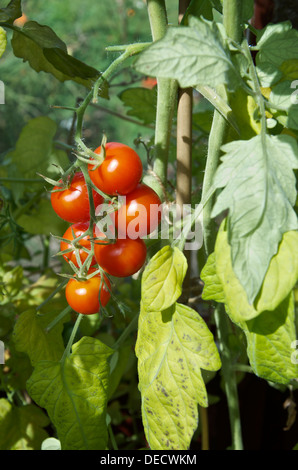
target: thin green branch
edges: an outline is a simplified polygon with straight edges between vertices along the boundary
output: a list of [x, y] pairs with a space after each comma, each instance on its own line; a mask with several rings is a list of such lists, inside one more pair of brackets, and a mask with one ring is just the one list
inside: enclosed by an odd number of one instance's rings
[[243, 450], [242, 434], [239, 407], [239, 405], [236, 372], [233, 365], [233, 359], [228, 345], [229, 343], [229, 338], [232, 333], [230, 330], [230, 322], [227, 321], [227, 316], [223, 304], [217, 304], [214, 315], [216, 325], [218, 334], [221, 353], [222, 365], [222, 373], [224, 380], [229, 415], [231, 428], [232, 446], [232, 450]]
[[83, 317], [83, 315], [79, 313], [75, 323], [67, 345], [65, 349], [60, 362], [61, 362], [62, 366], [65, 364], [65, 360], [69, 357], [73, 343], [79, 327], [81, 321]]

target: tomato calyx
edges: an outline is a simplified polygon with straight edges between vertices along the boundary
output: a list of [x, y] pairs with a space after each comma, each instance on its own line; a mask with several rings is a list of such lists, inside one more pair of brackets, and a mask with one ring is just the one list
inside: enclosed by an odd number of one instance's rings
[[107, 138], [105, 134], [104, 134], [101, 142], [100, 151], [99, 153], [95, 152], [93, 152], [94, 156], [91, 160], [90, 158], [90, 165], [92, 165], [92, 169], [91, 167], [89, 171], [95, 171], [103, 162], [106, 157], [106, 148]]
[[54, 187], [55, 188], [50, 191], [53, 192], [62, 191], [69, 188], [71, 184], [71, 182], [75, 174], [80, 172], [81, 171], [79, 167], [78, 168], [76, 164], [71, 166], [68, 170], [64, 171], [63, 168], [56, 164], [51, 164], [54, 166], [59, 169], [60, 175], [59, 180], [55, 180], [46, 176], [42, 175], [42, 174], [37, 172], [38, 177], [39, 176]]

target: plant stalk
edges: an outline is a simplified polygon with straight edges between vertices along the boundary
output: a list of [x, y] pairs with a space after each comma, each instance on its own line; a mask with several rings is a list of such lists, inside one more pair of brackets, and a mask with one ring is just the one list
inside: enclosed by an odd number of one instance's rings
[[[168, 160], [170, 143], [172, 124], [177, 96], [177, 81], [165, 78], [157, 78], [157, 104], [155, 130], [153, 173], [157, 176], [147, 175], [143, 181], [153, 188], [163, 200], [167, 184], [167, 178]], [[153, 42], [161, 39], [166, 33], [168, 25], [167, 12], [164, 0], [147, 0], [148, 13]]]
[[71, 353], [72, 346], [77, 332], [81, 321], [83, 317], [83, 315], [79, 313], [75, 323], [70, 336], [69, 340], [62, 357], [60, 362], [61, 362], [62, 365], [64, 365], [66, 359]]
[[228, 348], [229, 340], [229, 335], [232, 334], [225, 309], [223, 304], [217, 304], [214, 315], [219, 339], [222, 364], [222, 374], [225, 384], [225, 389], [228, 406], [232, 443], [232, 450], [243, 450], [242, 434], [238, 394], [236, 375], [235, 369], [234, 369], [229, 347]]
[[[228, 404], [233, 450], [243, 450], [241, 425], [236, 374], [231, 361], [228, 339], [230, 328], [230, 322], [222, 304], [217, 304], [215, 311], [215, 320], [220, 344], [222, 364], [222, 375], [224, 379], [227, 401]], [[224, 143], [228, 124], [224, 117], [215, 109], [209, 140], [208, 151], [202, 194], [202, 201], [212, 186], [216, 170], [218, 166], [221, 152], [221, 148]], [[242, 0], [223, 0], [223, 23], [228, 37], [239, 44], [242, 39]], [[216, 236], [216, 228], [214, 220], [211, 219], [211, 213], [214, 199], [212, 196], [205, 206], [203, 214], [205, 255], [207, 259], [214, 249]], [[224, 86], [217, 90], [223, 98], [226, 98], [226, 91]]]

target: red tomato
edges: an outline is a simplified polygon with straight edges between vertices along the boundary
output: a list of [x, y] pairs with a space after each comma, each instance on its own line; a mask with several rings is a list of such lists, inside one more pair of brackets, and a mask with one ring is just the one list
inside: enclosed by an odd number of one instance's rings
[[[108, 195], [124, 195], [130, 193], [137, 185], [141, 179], [143, 169], [141, 160], [138, 154], [130, 147], [121, 143], [113, 142], [106, 143], [105, 149], [106, 153], [104, 161], [97, 168], [92, 164], [88, 164], [89, 175], [95, 186]], [[98, 147], [95, 151], [95, 153], [99, 154], [102, 147]]]
[[101, 266], [104, 271], [113, 276], [118, 277], [127, 277], [132, 275], [138, 271], [142, 267], [146, 260], [147, 249], [143, 240], [139, 239], [132, 240], [132, 239], [127, 238], [125, 239], [118, 239], [115, 243], [105, 244], [97, 244], [95, 241], [94, 248], [94, 253], [97, 263]]
[[161, 218], [162, 203], [159, 197], [152, 188], [144, 184], [140, 183], [134, 190], [126, 196], [123, 205], [115, 213], [115, 225], [117, 229], [119, 238], [123, 238], [127, 236], [132, 239], [141, 238], [153, 232], [159, 225]]
[[[77, 172], [69, 183], [67, 188], [61, 190], [60, 186], [55, 186], [51, 194], [51, 201], [53, 209], [60, 218], [70, 223], [83, 222], [89, 221], [90, 217], [90, 209], [87, 186], [82, 172]], [[101, 204], [104, 200], [102, 196], [93, 190], [93, 198], [95, 207]]]
[[[101, 306], [105, 306], [108, 302], [110, 298], [110, 291], [109, 293], [110, 285], [109, 281], [105, 276], [105, 281], [109, 288], [107, 288], [104, 282], [101, 282], [101, 277], [99, 273], [86, 280], [81, 280], [72, 278], [67, 282], [65, 293], [67, 302], [73, 310], [79, 313], [87, 315], [98, 313]], [[96, 269], [91, 269], [88, 274], [92, 273]]]
[[[72, 225], [67, 229], [62, 238], [66, 239], [70, 241], [74, 240], [82, 235], [88, 230], [89, 224], [87, 221], [82, 223], [77, 223]], [[79, 267], [76, 255], [74, 246], [72, 244], [65, 241], [61, 241], [60, 246], [60, 250], [62, 251], [70, 249], [73, 250], [62, 255], [67, 262], [70, 261], [76, 266]], [[79, 247], [85, 247], [87, 250], [91, 250], [91, 244], [89, 236], [85, 236], [78, 241], [76, 245], [79, 249], [79, 255], [82, 265], [88, 256], [88, 253]], [[96, 262], [94, 255], [90, 265], [94, 265]]]

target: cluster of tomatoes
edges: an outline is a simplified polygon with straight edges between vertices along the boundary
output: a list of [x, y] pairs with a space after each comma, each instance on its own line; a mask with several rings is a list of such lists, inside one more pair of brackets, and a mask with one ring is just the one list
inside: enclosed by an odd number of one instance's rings
[[[94, 151], [99, 155], [104, 155], [104, 159], [100, 164], [94, 160], [88, 164], [88, 174], [92, 183], [92, 196], [96, 215], [100, 217], [103, 212], [102, 208], [107, 206], [110, 212], [107, 232], [103, 231], [102, 226], [90, 218], [90, 196], [84, 175], [80, 170], [68, 177], [66, 183], [54, 187], [51, 193], [51, 200], [52, 206], [58, 216], [71, 224], [63, 235], [60, 245], [60, 249], [64, 259], [74, 267], [76, 273], [67, 283], [65, 293], [67, 301], [73, 310], [82, 314], [92, 314], [97, 312], [108, 303], [111, 295], [111, 285], [108, 275], [116, 277], [128, 277], [139, 271], [146, 261], [147, 249], [143, 238], [148, 235], [158, 227], [161, 217], [161, 201], [156, 193], [148, 186], [141, 182], [143, 171], [142, 163], [139, 156], [133, 149], [126, 145], [114, 142], [109, 142]], [[112, 204], [115, 199], [116, 205]]]

